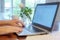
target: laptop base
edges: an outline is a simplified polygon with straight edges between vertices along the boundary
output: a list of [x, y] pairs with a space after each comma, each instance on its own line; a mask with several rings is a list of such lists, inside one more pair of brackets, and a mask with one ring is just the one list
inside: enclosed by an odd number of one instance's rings
[[41, 30], [31, 26], [28, 27], [25, 27], [22, 32], [23, 33], [17, 33], [18, 36], [25, 36], [32, 35], [36, 35], [41, 34], [39, 35], [46, 34], [48, 33]]

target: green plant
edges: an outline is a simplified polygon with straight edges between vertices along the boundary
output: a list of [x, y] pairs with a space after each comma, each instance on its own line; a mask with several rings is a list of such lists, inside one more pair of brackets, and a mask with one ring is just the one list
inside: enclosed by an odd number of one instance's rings
[[[21, 8], [21, 10], [20, 17], [21, 15], [22, 19], [25, 14], [27, 17], [28, 18], [31, 20], [31, 17], [30, 17], [32, 13], [32, 9], [27, 7], [23, 7], [25, 8]], [[23, 14], [24, 14], [24, 15], [23, 16]]]

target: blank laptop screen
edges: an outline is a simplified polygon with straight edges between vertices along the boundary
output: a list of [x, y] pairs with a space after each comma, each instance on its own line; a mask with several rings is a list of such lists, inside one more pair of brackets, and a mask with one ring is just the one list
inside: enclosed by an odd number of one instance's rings
[[35, 23], [46, 26], [47, 27], [51, 28], [53, 21], [57, 8], [57, 4], [55, 5], [56, 4], [52, 5], [37, 5], [35, 11], [34, 18], [33, 19], [33, 23]]

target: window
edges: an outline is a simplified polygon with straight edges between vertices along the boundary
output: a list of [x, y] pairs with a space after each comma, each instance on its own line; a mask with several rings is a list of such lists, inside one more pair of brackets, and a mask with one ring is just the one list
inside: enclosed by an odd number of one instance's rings
[[27, 0], [25, 1], [26, 5], [26, 6], [31, 7], [33, 7], [37, 4], [41, 3], [45, 3], [47, 1], [45, 0]]
[[11, 14], [12, 14], [12, 0], [4, 0], [5, 4], [4, 5], [4, 15], [5, 19], [9, 19]]
[[[10, 19], [10, 17], [13, 13], [14, 15], [20, 15], [16, 13], [20, 13], [20, 8], [19, 8], [19, 5], [21, 2], [24, 2], [25, 3], [25, 6], [32, 8], [34, 14], [34, 9], [37, 3], [45, 3], [46, 0], [5, 0], [3, 1], [3, 0], [0, 0], [0, 3], [1, 3], [0, 8], [1, 8], [1, 5], [2, 5], [2, 7], [3, 7], [2, 9], [0, 9], [0, 11], [2, 11], [3, 12], [4, 11], [4, 14], [3, 14], [5, 19], [6, 18], [6, 19]], [[2, 5], [3, 2], [3, 5]], [[4, 8], [4, 9], [3, 8]]]
[[14, 15], [18, 15], [19, 12], [20, 14], [20, 10], [19, 5], [21, 2], [21, 0], [13, 0], [13, 13]]
[[17, 14], [19, 11], [20, 10], [18, 5], [20, 4], [21, 0], [4, 0], [5, 4], [4, 11], [4, 15], [6, 19], [10, 19], [12, 17], [10, 16], [14, 14], [15, 15], [17, 15]]
[[46, 3], [46, 0], [25, 0], [25, 4], [26, 2], [25, 6], [32, 8], [33, 12], [32, 11], [33, 15], [32, 13], [31, 18], [33, 18], [34, 10], [36, 5], [42, 3]]

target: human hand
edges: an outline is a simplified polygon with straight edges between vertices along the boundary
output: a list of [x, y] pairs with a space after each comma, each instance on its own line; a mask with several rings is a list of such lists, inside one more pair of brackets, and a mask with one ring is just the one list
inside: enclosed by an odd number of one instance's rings
[[0, 35], [11, 33], [15, 33], [22, 32], [23, 28], [12, 26], [2, 26], [4, 27], [0, 27]]
[[11, 20], [7, 23], [11, 26], [13, 26], [24, 27], [24, 23], [20, 20], [16, 19], [13, 19]]

